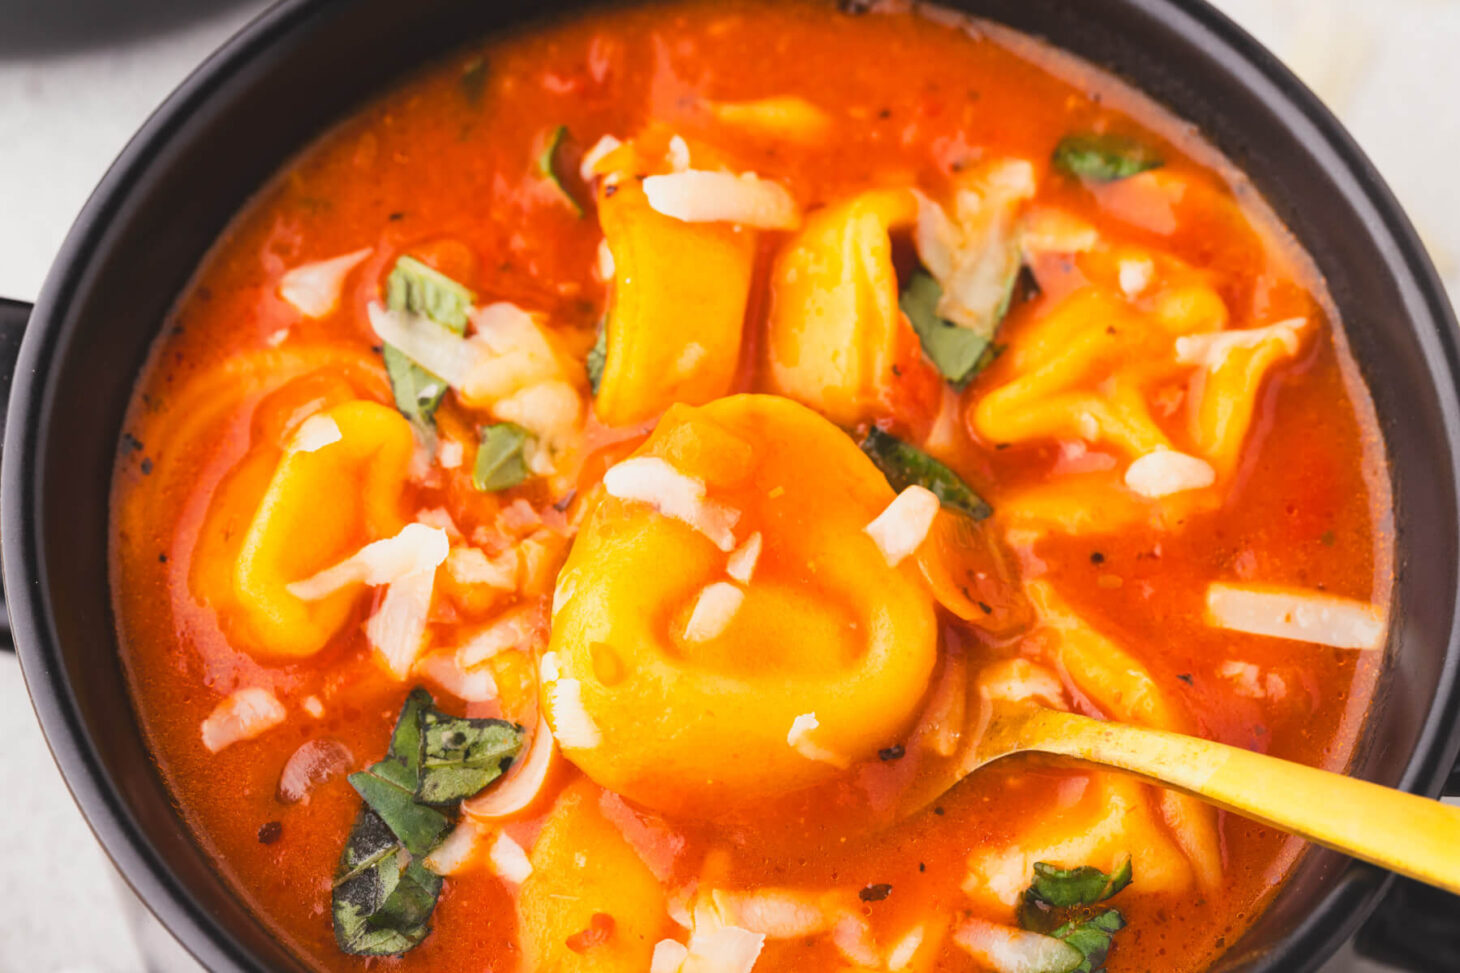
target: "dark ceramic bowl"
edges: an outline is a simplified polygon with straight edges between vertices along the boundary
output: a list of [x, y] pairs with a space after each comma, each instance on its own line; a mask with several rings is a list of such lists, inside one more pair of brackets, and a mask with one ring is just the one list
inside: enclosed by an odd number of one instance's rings
[[[466, 0], [285, 0], [248, 27], [194, 74], [144, 126], [103, 180], [71, 232], [26, 326], [10, 397], [0, 489], [5, 591], [26, 679], [48, 740], [78, 803], [125, 878], [177, 937], [206, 965], [217, 970], [291, 970], [303, 968], [236, 897], [179, 818], [139, 732], [119, 661], [107, 576], [108, 488], [125, 406], [152, 339], [199, 261], [235, 213], [284, 161], [350, 109], [459, 40], [569, 10], [573, 2], [512, 3]], [[1125, 78], [1198, 128], [1245, 171], [1317, 262], [1336, 301], [1387, 439], [1397, 526], [1398, 572], [1387, 672], [1352, 772], [1373, 781], [1435, 796], [1446, 783], [1460, 748], [1457, 629], [1457, 454], [1460, 450], [1455, 321], [1437, 277], [1406, 218], [1369, 162], [1321, 104], [1264, 49], [1200, 0], [966, 0], [948, 4], [1047, 39]], [[1217, 965], [1220, 970], [1301, 971], [1314, 969], [1357, 929], [1391, 879], [1383, 872], [1323, 850], [1304, 856], [1268, 909]], [[4, 309], [12, 348], [24, 308]], [[1398, 937], [1414, 948], [1419, 924], [1405, 919]], [[1414, 969], [1459, 969], [1430, 955]]]

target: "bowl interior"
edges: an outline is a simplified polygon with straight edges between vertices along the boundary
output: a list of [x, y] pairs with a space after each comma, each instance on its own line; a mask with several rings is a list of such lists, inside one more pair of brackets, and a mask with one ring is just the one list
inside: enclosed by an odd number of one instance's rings
[[[362, 99], [461, 40], [523, 21], [515, 6], [460, 0], [290, 0], [269, 12], [189, 80], [125, 151], [75, 225], [35, 311], [12, 397], [3, 470], [3, 531], [6, 587], [25, 672], [45, 729], [79, 803], [130, 883], [195, 954], [212, 969], [300, 969], [300, 964], [233, 895], [199, 843], [185, 831], [141, 739], [118, 660], [107, 574], [108, 489], [122, 415], [137, 372], [172, 303], [229, 219], [287, 158]], [[1422, 249], [1377, 176], [1317, 102], [1247, 38], [1197, 0], [968, 0], [948, 4], [1034, 34], [1116, 72], [1195, 125], [1244, 170], [1315, 259], [1342, 314], [1353, 351], [1372, 392], [1392, 464], [1399, 563], [1390, 664], [1354, 771], [1380, 783], [1434, 791], [1452, 764], [1459, 740], [1445, 736], [1456, 723], [1457, 441], [1455, 322]], [[1312, 970], [1356, 926], [1385, 875], [1330, 853], [1308, 854], [1264, 915], [1219, 964], [1219, 969]], [[582, 4], [564, 1], [536, 4], [533, 16], [549, 16]]]

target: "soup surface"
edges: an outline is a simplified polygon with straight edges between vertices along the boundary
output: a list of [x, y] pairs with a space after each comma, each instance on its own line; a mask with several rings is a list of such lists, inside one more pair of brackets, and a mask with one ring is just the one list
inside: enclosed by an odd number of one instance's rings
[[467, 47], [363, 108], [304, 152], [238, 216], [181, 299], [136, 390], [115, 474], [113, 579], [130, 686], [158, 763], [189, 823], [245, 899], [309, 965], [323, 969], [688, 971], [1202, 969], [1237, 938], [1284, 879], [1300, 842], [1118, 774], [1037, 758], [1009, 758], [942, 792], [994, 706], [1041, 705], [1189, 733], [1339, 771], [1347, 765], [1380, 668], [1391, 576], [1383, 447], [1322, 283], [1243, 177], [1184, 125], [1110, 77], [1024, 36], [902, 5], [691, 1], [611, 9]]

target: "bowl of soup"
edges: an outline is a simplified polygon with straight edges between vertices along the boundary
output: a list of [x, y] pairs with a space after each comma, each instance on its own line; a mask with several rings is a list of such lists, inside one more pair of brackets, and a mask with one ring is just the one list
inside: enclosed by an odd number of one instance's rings
[[300, 2], [275, 7], [185, 85], [126, 152], [75, 228], [26, 335], [7, 430], [3, 491], [6, 587], [31, 694], [78, 801], [127, 879], [198, 958], [213, 968], [673, 971], [1312, 969], [1356, 927], [1385, 881], [1381, 872], [1123, 774], [1031, 755], [1002, 761], [925, 801], [998, 702], [1017, 701], [1199, 736], [1433, 795], [1456, 750], [1454, 321], [1412, 232], [1365, 161], [1311, 96], [1233, 27], [1199, 4], [970, 5], [675, 0], [519, 15], [466, 3]]

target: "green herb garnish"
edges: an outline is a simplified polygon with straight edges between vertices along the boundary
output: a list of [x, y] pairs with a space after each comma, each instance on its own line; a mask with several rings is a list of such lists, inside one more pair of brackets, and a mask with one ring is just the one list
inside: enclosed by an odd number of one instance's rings
[[516, 486], [526, 480], [529, 474], [525, 453], [532, 438], [527, 429], [512, 423], [498, 423], [480, 429], [480, 441], [473, 470], [473, 485], [481, 492], [496, 492]]
[[919, 449], [873, 426], [869, 430], [859, 445], [884, 475], [894, 490], [900, 492], [909, 486], [918, 485], [928, 489], [947, 507], [981, 521], [992, 515], [992, 508], [980, 497], [950, 468]]
[[1088, 908], [1111, 898], [1129, 885], [1132, 877], [1131, 859], [1128, 855], [1119, 867], [1108, 874], [1089, 866], [1062, 870], [1043, 862], [1035, 863], [1033, 883], [1022, 895], [1019, 911], [1019, 921], [1022, 928], [1061, 940], [1080, 952], [1082, 960], [1070, 973], [1095, 973], [1100, 970], [1111, 947], [1114, 934], [1126, 925], [1122, 915], [1117, 909], [1106, 909], [1095, 912]]
[[420, 723], [423, 755], [416, 794], [417, 800], [434, 805], [450, 804], [474, 795], [505, 772], [522, 746], [523, 736], [520, 730], [501, 720], [480, 720], [452, 717], [433, 709], [421, 712]]
[[590, 349], [585, 359], [585, 365], [591, 393], [596, 396], [598, 392], [606, 363], [607, 347], [606, 320], [600, 323], [595, 343]]
[[1059, 142], [1052, 155], [1053, 165], [1071, 175], [1095, 182], [1110, 182], [1120, 180], [1162, 166], [1163, 159], [1143, 143], [1124, 135], [1087, 133], [1067, 136]]
[[[390, 311], [420, 314], [458, 335], [465, 334], [468, 313], [476, 298], [472, 291], [412, 257], [402, 256], [397, 261], [386, 282], [385, 304]], [[386, 343], [383, 349], [383, 358], [395, 405], [402, 414], [426, 434], [434, 431], [434, 415], [448, 387], [444, 380], [413, 362], [397, 348]]]
[[585, 214], [582, 206], [565, 185], [558, 171], [558, 154], [563, 142], [568, 135], [568, 128], [564, 125], [559, 125], [550, 133], [545, 147], [538, 159], [537, 166], [541, 175], [554, 185], [577, 217], [581, 218]]
[[389, 309], [420, 314], [459, 336], [465, 333], [468, 314], [477, 296], [470, 289], [410, 256], [401, 256], [386, 281], [386, 304]]
[[900, 298], [899, 303], [919, 338], [923, 351], [945, 379], [962, 387], [997, 357], [990, 337], [957, 325], [941, 317], [936, 310], [942, 295], [942, 288], [932, 276], [921, 270], [915, 273]]
[[365, 771], [350, 775], [350, 781], [364, 801], [341, 856], [333, 884], [333, 917], [337, 943], [343, 951], [356, 955], [397, 955], [417, 946], [430, 932], [428, 922], [442, 887], [442, 879], [425, 868], [421, 860], [441, 842], [454, 824], [455, 812], [428, 805], [451, 803], [474, 793], [501, 775], [520, 751], [523, 741], [522, 728], [499, 720], [479, 720], [449, 716], [436, 708], [430, 694], [419, 688], [410, 694], [398, 719], [386, 757]]

